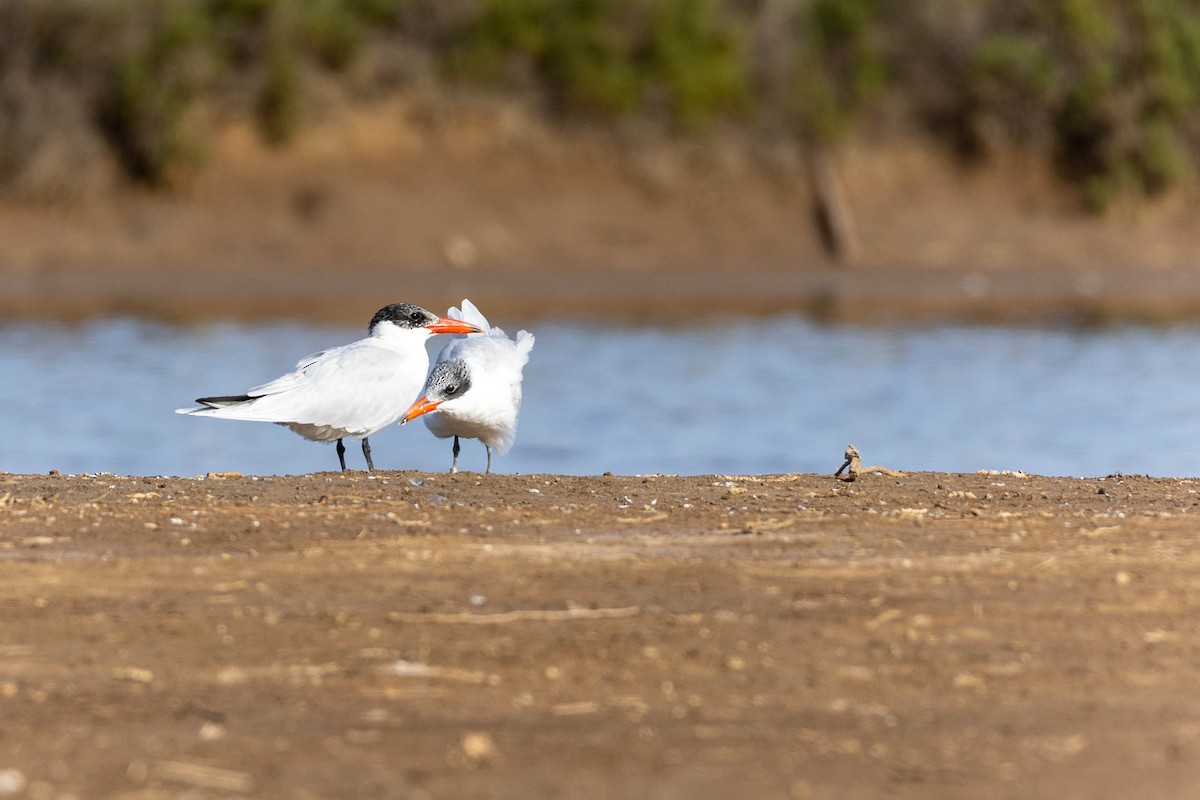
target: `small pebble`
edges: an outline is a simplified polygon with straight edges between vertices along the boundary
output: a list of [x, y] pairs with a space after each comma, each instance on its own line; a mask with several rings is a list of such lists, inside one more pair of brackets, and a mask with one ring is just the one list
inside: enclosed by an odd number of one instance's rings
[[27, 780], [22, 772], [16, 769], [9, 768], [0, 770], [0, 796], [11, 796], [16, 795], [24, 791], [28, 784]]
[[475, 765], [481, 765], [494, 761], [498, 753], [494, 740], [487, 733], [479, 732], [471, 732], [462, 737], [462, 746], [463, 752], [469, 762]]
[[207, 721], [201, 725], [197, 735], [201, 741], [217, 741], [225, 738], [227, 732], [225, 727], [217, 722]]

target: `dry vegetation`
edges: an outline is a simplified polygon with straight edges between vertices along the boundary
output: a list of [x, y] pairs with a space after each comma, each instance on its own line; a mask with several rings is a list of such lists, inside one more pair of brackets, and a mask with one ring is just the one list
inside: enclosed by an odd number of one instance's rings
[[61, 196], [100, 190], [119, 179], [169, 184], [202, 167], [211, 130], [229, 118], [255, 118], [265, 140], [284, 145], [330, 92], [360, 103], [419, 85], [439, 92], [466, 85], [532, 99], [548, 116], [625, 132], [659, 130], [700, 138], [727, 126], [806, 150], [835, 144], [850, 133], [872, 129], [929, 131], [949, 151], [972, 160], [1015, 149], [1051, 163], [1094, 209], [1105, 208], [1121, 194], [1154, 194], [1190, 178], [1200, 115], [1200, 11], [1192, 2], [1073, 0], [1069, 2], [925, 0], [902, 4], [863, 0], [272, 0], [124, 0], [112, 4], [74, 0], [11, 0], [0, 9], [0, 187], [22, 196]]

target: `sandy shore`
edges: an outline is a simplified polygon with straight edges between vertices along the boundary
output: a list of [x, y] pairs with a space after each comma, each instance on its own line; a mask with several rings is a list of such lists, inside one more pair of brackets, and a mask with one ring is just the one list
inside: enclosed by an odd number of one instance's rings
[[230, 476], [203, 479], [0, 475], [0, 556], [5, 578], [0, 674], [0, 788], [16, 797], [766, 798], [1191, 797], [1200, 781], [1200, 635], [1197, 631], [1196, 481], [1115, 476], [1081, 480], [994, 474], [867, 475], [852, 485], [815, 475], [663, 477], [458, 476], [384, 472], [265, 478]]

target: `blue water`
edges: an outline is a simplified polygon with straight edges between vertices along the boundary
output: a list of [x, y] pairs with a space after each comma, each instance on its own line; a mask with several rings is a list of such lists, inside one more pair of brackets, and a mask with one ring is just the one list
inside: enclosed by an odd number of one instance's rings
[[[849, 442], [859, 447], [865, 462], [899, 469], [948, 471], [1023, 470], [1042, 474], [1092, 476], [1117, 472], [1180, 476], [1200, 474], [1200, 383], [1192, 363], [1200, 346], [1200, 327], [1051, 330], [948, 326], [910, 328], [823, 326], [798, 317], [712, 321], [687, 327], [645, 328], [542, 322], [531, 326], [538, 338], [525, 378], [525, 400], [515, 448], [494, 463], [498, 472], [588, 474], [833, 472]], [[76, 325], [0, 324], [0, 471], [194, 476], [212, 471], [289, 475], [337, 468], [333, 447], [307, 442], [280, 426], [179, 416], [172, 412], [201, 395], [238, 392], [285, 372], [305, 353], [358, 338], [361, 330], [280, 324], [177, 327], [119, 318]], [[451, 445], [434, 439], [419, 422], [371, 437], [377, 468], [448, 469]], [[482, 470], [485, 461], [482, 445], [466, 441], [460, 466]], [[357, 443], [348, 443], [348, 464], [363, 466]]]

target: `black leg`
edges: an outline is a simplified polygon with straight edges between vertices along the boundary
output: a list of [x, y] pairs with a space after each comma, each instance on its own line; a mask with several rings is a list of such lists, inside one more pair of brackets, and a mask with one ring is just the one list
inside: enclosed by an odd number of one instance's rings
[[362, 441], [362, 449], [367, 465], [368, 471], [373, 471], [374, 467], [371, 455], [371, 449], [369, 443], [368, 438], [364, 437]]
[[452, 451], [453, 457], [452, 466], [449, 473], [457, 473], [458, 469], [457, 466], [457, 462], [460, 452], [460, 444], [458, 436], [454, 436]]
[[487, 452], [487, 465], [485, 474], [490, 474], [492, 471], [492, 460], [491, 451], [489, 446], [485, 444], [485, 448]]
[[342, 439], [338, 438], [336, 445], [336, 449], [342, 471], [346, 471], [345, 454], [345, 448]]

